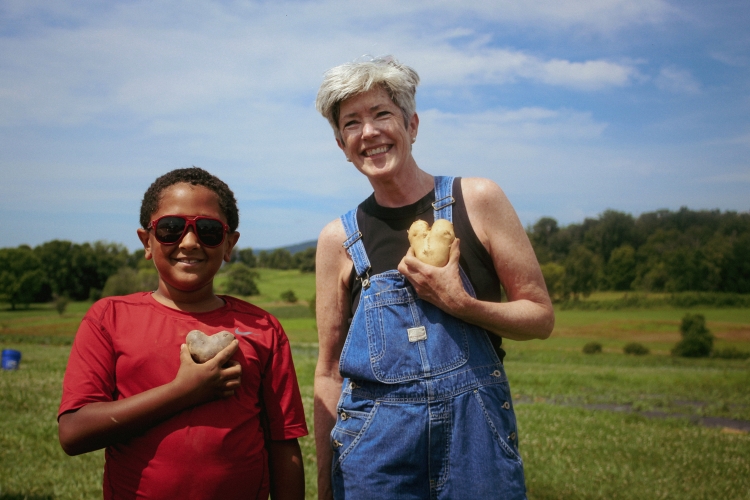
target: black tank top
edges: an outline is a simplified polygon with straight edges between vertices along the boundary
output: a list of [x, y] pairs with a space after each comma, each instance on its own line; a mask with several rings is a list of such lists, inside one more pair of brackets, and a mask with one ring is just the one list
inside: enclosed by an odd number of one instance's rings
[[[371, 265], [370, 276], [395, 269], [408, 250], [409, 246], [407, 232], [414, 220], [421, 219], [432, 225], [434, 221], [434, 214], [432, 204], [435, 200], [435, 194], [433, 190], [415, 203], [403, 207], [391, 208], [378, 205], [373, 194], [358, 206], [357, 220], [365, 249]], [[470, 223], [463, 196], [460, 176], [454, 179], [453, 192], [455, 203], [452, 207], [455, 236], [460, 239], [460, 264], [469, 279], [479, 300], [495, 302], [501, 302], [501, 286], [490, 255], [477, 237]], [[356, 272], [353, 268], [350, 278], [351, 302], [351, 312], [353, 317], [358, 305], [361, 291], [361, 281], [356, 279]], [[500, 347], [502, 339], [490, 332], [490, 338], [502, 362], [505, 353]]]

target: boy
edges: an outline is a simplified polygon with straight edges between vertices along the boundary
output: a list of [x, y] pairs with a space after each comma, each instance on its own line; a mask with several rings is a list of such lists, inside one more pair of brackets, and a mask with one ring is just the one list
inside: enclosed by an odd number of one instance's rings
[[[105, 298], [92, 306], [79, 327], [66, 371], [58, 416], [60, 445], [71, 456], [105, 447], [104, 498], [192, 498], [201, 499], [268, 498], [269, 489], [274, 498], [304, 498], [304, 479], [301, 453], [297, 438], [308, 434], [288, 340], [275, 317], [239, 299], [213, 294], [213, 280], [223, 261], [228, 261], [238, 238], [238, 212], [234, 195], [225, 183], [200, 168], [177, 169], [157, 179], [143, 196], [138, 236], [145, 248], [145, 258], [153, 260], [160, 277], [157, 291]], [[188, 332], [198, 329], [209, 335], [227, 330], [237, 337], [215, 357], [201, 365], [194, 362], [184, 342]]]

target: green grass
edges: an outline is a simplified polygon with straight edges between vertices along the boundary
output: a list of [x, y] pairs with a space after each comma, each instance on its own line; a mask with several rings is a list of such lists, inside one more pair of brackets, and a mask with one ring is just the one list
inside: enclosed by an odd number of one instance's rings
[[[750, 420], [750, 360], [698, 359], [674, 358], [667, 353], [679, 338], [678, 327], [685, 310], [669, 309], [594, 311], [571, 310], [558, 312], [556, 329], [551, 338], [542, 342], [506, 342], [506, 367], [515, 401], [530, 500], [575, 499], [742, 499], [750, 489], [750, 434], [698, 426], [685, 416], [708, 416]], [[72, 303], [62, 319], [50, 306], [33, 306], [27, 311], [0, 311], [0, 347], [23, 351], [20, 370], [0, 373], [0, 500], [101, 498], [102, 451], [70, 458], [59, 449], [55, 418], [69, 346], [44, 344], [44, 338], [71, 338], [89, 303]], [[312, 297], [315, 276], [292, 271], [263, 270], [260, 295], [249, 300], [277, 314], [290, 338], [307, 418], [312, 433], [313, 374], [317, 356], [315, 323], [305, 303], [287, 305], [277, 298], [283, 290], [292, 289], [301, 300]], [[729, 345], [750, 352], [750, 309], [690, 309], [705, 314], [718, 346]], [[304, 456], [308, 498], [316, 498], [315, 450], [312, 435], [300, 440]], [[648, 356], [623, 355], [624, 344], [636, 341], [652, 350]], [[586, 355], [580, 352], [584, 344], [595, 339], [605, 347], [602, 354]], [[626, 405], [632, 412], [587, 409], [587, 405]], [[675, 418], [645, 418], [640, 411], [659, 411]], [[32, 342], [10, 342], [31, 336]]]
[[[259, 275], [255, 281], [261, 294], [242, 298], [262, 307], [270, 305], [283, 304], [281, 297], [282, 292], [289, 290], [293, 291], [301, 303], [305, 304], [315, 295], [315, 273], [304, 273], [298, 270], [282, 270], [262, 268], [254, 268]], [[224, 276], [220, 273], [215, 280], [217, 292], [223, 292]]]

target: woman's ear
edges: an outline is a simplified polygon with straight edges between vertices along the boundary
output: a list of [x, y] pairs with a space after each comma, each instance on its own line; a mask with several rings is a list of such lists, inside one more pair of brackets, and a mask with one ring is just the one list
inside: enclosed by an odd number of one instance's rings
[[146, 260], [152, 260], [152, 252], [150, 238], [150, 232], [144, 229], [140, 228], [137, 231], [137, 235], [143, 246], [145, 251], [144, 256]]
[[230, 262], [233, 249], [237, 243], [240, 236], [239, 232], [235, 231], [235, 232], [227, 234], [227, 243], [224, 254], [223, 259], [226, 262]]
[[416, 139], [418, 131], [419, 122], [419, 118], [417, 113], [415, 112], [412, 116], [409, 121], [409, 128], [412, 139], [413, 143]]

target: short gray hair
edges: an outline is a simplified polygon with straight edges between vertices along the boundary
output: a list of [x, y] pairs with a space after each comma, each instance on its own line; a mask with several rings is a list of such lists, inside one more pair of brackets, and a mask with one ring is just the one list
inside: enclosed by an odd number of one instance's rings
[[342, 140], [338, 126], [340, 104], [346, 99], [368, 91], [378, 86], [387, 91], [392, 100], [401, 110], [403, 115], [405, 126], [416, 111], [415, 89], [419, 83], [419, 77], [415, 70], [399, 62], [391, 56], [385, 56], [365, 61], [348, 63], [337, 66], [326, 72], [316, 98], [316, 109], [328, 120], [334, 131], [336, 138]]

